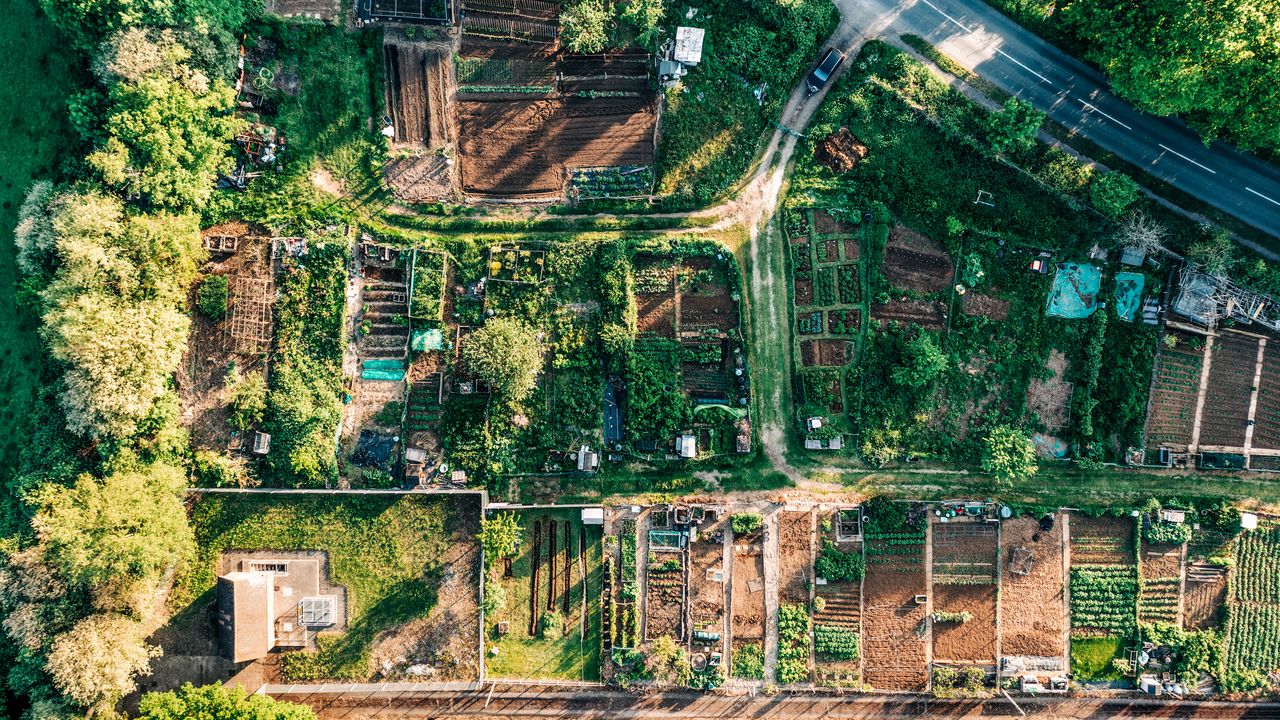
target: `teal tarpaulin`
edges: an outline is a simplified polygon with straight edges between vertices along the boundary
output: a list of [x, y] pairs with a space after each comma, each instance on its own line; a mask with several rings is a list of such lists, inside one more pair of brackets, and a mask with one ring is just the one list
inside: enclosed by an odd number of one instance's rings
[[1132, 323], [1136, 318], [1141, 307], [1142, 294], [1145, 284], [1145, 276], [1141, 274], [1123, 272], [1116, 275], [1116, 285], [1115, 294], [1117, 315], [1122, 319]]
[[368, 360], [363, 363], [362, 368], [361, 378], [365, 380], [384, 381], [402, 381], [406, 373], [406, 368], [403, 360]]
[[1097, 308], [1097, 296], [1101, 282], [1101, 271], [1096, 266], [1076, 263], [1063, 263], [1058, 267], [1048, 299], [1047, 314], [1051, 316], [1075, 319], [1090, 317]]

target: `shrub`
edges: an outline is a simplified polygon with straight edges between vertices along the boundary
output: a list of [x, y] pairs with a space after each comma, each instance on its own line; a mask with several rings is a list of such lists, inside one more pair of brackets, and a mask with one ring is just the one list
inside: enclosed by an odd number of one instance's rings
[[1100, 212], [1112, 218], [1118, 218], [1138, 199], [1139, 189], [1137, 182], [1127, 175], [1120, 172], [1110, 172], [1102, 175], [1095, 175], [1089, 187], [1089, 196], [1091, 204]]
[[1159, 520], [1143, 524], [1143, 536], [1146, 541], [1153, 544], [1181, 544], [1190, 540], [1192, 533], [1190, 526], [1185, 523], [1172, 523]]
[[199, 311], [209, 319], [217, 321], [225, 318], [228, 306], [228, 281], [226, 275], [209, 275], [202, 281], [197, 292], [197, 302]]
[[750, 644], [737, 649], [732, 653], [732, 675], [737, 678], [757, 680], [764, 680], [764, 654], [762, 646], [758, 644]]
[[543, 613], [539, 620], [539, 638], [547, 640], [558, 640], [562, 638], [564, 634], [564, 620], [561, 614], [556, 611], [548, 611]]
[[735, 536], [742, 536], [749, 535], [758, 531], [762, 525], [763, 519], [761, 515], [753, 513], [738, 513], [730, 517], [730, 523], [732, 531]]
[[842, 552], [830, 539], [824, 541], [824, 547], [822, 552], [815, 562], [815, 571], [818, 576], [834, 582], [853, 582], [861, 579], [864, 572], [864, 559], [860, 552]]

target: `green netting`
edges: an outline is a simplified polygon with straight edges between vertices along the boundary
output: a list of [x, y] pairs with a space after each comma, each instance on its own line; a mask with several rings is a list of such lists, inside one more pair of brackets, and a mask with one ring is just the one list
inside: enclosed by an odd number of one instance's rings
[[1089, 317], [1097, 308], [1097, 296], [1101, 281], [1101, 271], [1096, 266], [1073, 263], [1064, 263], [1059, 266], [1049, 294], [1047, 306], [1047, 315], [1072, 319]]
[[1135, 320], [1141, 307], [1142, 294], [1145, 284], [1145, 276], [1137, 273], [1121, 272], [1116, 275], [1116, 287], [1115, 294], [1117, 315], [1123, 320], [1131, 322]]
[[407, 373], [403, 360], [368, 360], [363, 363], [361, 378], [365, 380], [386, 381], [402, 381]]
[[414, 330], [411, 337], [410, 346], [412, 350], [417, 352], [430, 351], [437, 351], [443, 349], [443, 333], [438, 329], [421, 329]]

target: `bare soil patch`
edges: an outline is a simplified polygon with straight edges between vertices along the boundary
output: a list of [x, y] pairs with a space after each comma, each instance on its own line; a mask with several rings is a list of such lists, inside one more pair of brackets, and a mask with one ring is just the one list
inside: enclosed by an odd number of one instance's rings
[[763, 551], [759, 543], [734, 543], [733, 547], [732, 610], [732, 635], [736, 646], [741, 641], [763, 641], [765, 620]]
[[893, 286], [919, 292], [937, 292], [949, 286], [952, 280], [953, 270], [951, 258], [939, 244], [926, 236], [899, 224], [892, 229], [885, 250], [883, 269], [885, 275]]
[[847, 237], [842, 240], [843, 246], [844, 260], [849, 261], [860, 259], [861, 253], [861, 247], [860, 240], [856, 237]]
[[885, 322], [898, 322], [906, 324], [915, 324], [930, 330], [941, 330], [945, 324], [945, 311], [940, 303], [921, 300], [904, 299], [892, 299], [886, 304], [872, 304], [871, 309], [871, 318]]
[[811, 512], [782, 511], [779, 515], [779, 602], [783, 604], [803, 604], [807, 606], [809, 599], [809, 586], [812, 581], [812, 554], [813, 520]]
[[962, 298], [962, 310], [965, 314], [981, 316], [996, 320], [1006, 320], [1008, 316], [1010, 305], [1008, 301], [999, 299], [988, 295], [968, 291]]
[[714, 259], [709, 257], [695, 257], [685, 259], [683, 273], [695, 278], [698, 274], [711, 273], [711, 279], [691, 283], [681, 290], [679, 317], [679, 324], [682, 336], [705, 337], [704, 330], [713, 330], [722, 335], [739, 328], [739, 309], [724, 279], [721, 268], [716, 266]]
[[1052, 430], [1066, 427], [1070, 418], [1070, 401], [1075, 387], [1064, 380], [1068, 364], [1065, 354], [1056, 349], [1051, 351], [1045, 365], [1052, 374], [1050, 378], [1031, 380], [1027, 392], [1027, 408], [1038, 416], [1045, 427]]
[[[874, 688], [882, 690], [923, 691], [928, 681], [925, 635], [926, 605], [916, 602], [916, 596], [927, 593], [922, 544], [913, 554], [888, 557], [871, 555], [878, 561], [868, 563], [864, 584], [863, 625], [864, 629], [865, 681]], [[869, 547], [880, 544], [885, 541], [871, 541]]]
[[805, 366], [844, 366], [848, 361], [850, 354], [850, 342], [843, 340], [827, 340], [806, 340], [801, 342], [802, 361]]
[[933, 655], [936, 660], [965, 661], [989, 663], [995, 663], [996, 605], [996, 585], [934, 585], [933, 605], [935, 612], [969, 612], [973, 618], [963, 623], [945, 622], [933, 622]]
[[654, 157], [655, 104], [651, 98], [559, 98], [555, 99], [482, 101], [467, 98], [456, 103], [460, 168], [464, 192], [487, 197], [549, 197], [561, 194], [566, 177], [565, 168], [625, 165], [652, 165]]
[[1223, 609], [1227, 591], [1226, 569], [1201, 562], [1193, 562], [1188, 565], [1185, 590], [1183, 624], [1187, 629], [1198, 630], [1220, 627], [1224, 621]]
[[448, 93], [447, 80], [449, 58], [445, 46], [431, 47], [419, 44], [400, 45], [388, 43], [384, 47], [387, 92], [385, 109], [392, 120], [396, 142], [425, 145], [429, 147], [442, 147], [448, 142], [445, 100]]
[[859, 233], [859, 225], [842, 221], [826, 210], [813, 210], [814, 229], [817, 234], [832, 235], [847, 235]]
[[1004, 656], [1027, 656], [1058, 657], [1064, 655], [1065, 609], [1065, 584], [1061, 519], [1052, 531], [1041, 531], [1037, 518], [1020, 517], [1003, 522], [1001, 529], [1001, 556], [1003, 564], [1001, 595], [1001, 651]]
[[820, 140], [815, 148], [814, 155], [817, 161], [836, 173], [844, 173], [853, 169], [868, 153], [868, 148], [857, 140], [847, 127], [841, 127], [839, 130]]
[[653, 553], [649, 559], [646, 587], [646, 637], [653, 640], [666, 634], [681, 643], [685, 638], [685, 599], [686, 559], [684, 553], [664, 552]]

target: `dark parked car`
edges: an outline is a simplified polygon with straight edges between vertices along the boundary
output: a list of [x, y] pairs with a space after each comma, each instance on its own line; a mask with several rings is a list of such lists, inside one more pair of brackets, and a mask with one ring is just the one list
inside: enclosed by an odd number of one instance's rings
[[845, 58], [844, 54], [834, 48], [830, 48], [820, 62], [809, 75], [806, 81], [807, 88], [810, 95], [815, 94], [823, 88], [831, 75]]

